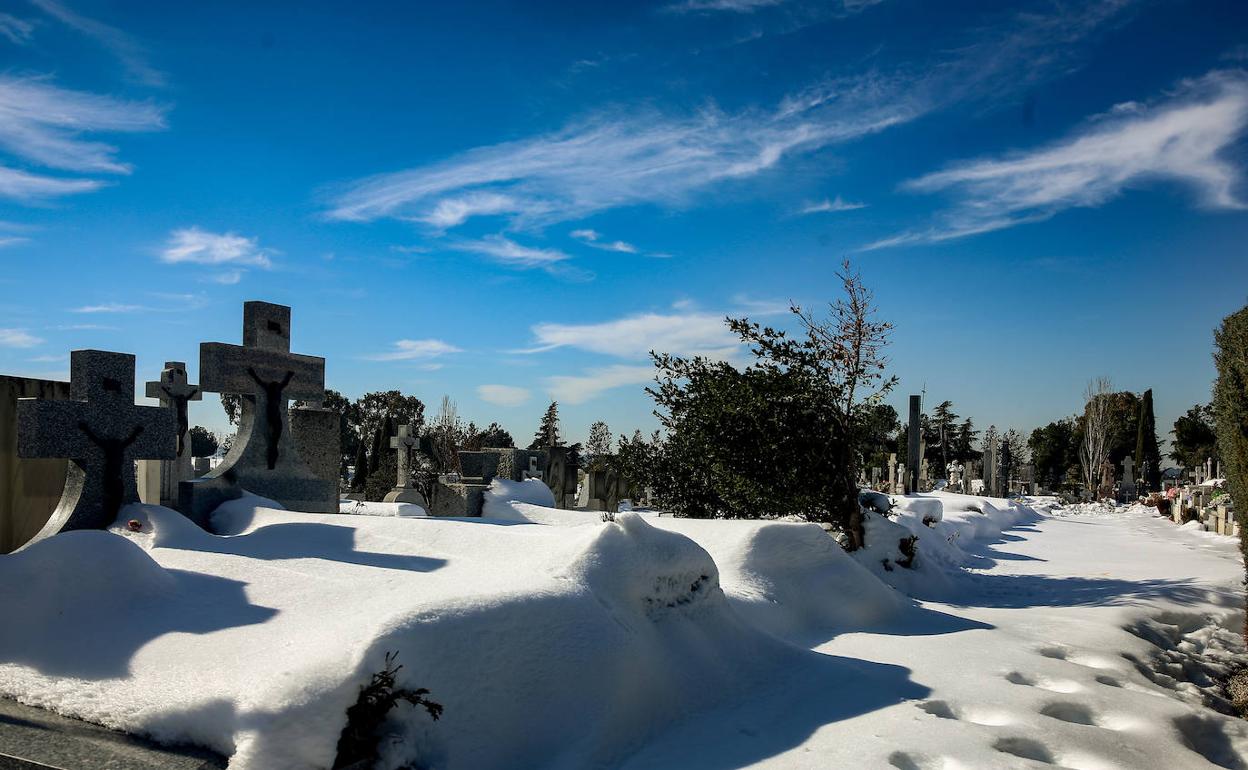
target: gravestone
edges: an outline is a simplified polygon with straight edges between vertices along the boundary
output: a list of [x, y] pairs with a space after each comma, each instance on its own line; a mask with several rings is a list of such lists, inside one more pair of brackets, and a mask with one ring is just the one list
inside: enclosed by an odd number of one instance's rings
[[948, 481], [950, 490], [964, 491], [962, 479], [963, 478], [964, 466], [955, 459], [950, 464], [947, 469]]
[[188, 402], [202, 400], [202, 393], [198, 385], [189, 384], [185, 362], [171, 361], [165, 363], [159, 380], [146, 382], [146, 394], [148, 398], [157, 398], [162, 407], [173, 410], [176, 420], [176, 458], [152, 464], [157, 477], [158, 500], [148, 500], [167, 507], [176, 507], [180, 481], [194, 479], [189, 432]]
[[71, 461], [60, 502], [42, 529], [31, 539], [30, 543], [66, 530], [100, 528], [111, 526], [123, 505], [139, 501], [134, 469], [135, 459], [173, 460], [176, 452], [176, 417], [169, 409], [134, 404], [134, 377], [135, 359], [133, 355], [93, 350], [80, 350], [71, 352], [71, 401], [20, 399], [18, 406], [18, 455], [26, 458], [65, 458]]
[[384, 497], [383, 501], [389, 503], [411, 503], [419, 505], [427, 509], [428, 504], [423, 495], [413, 484], [411, 472], [411, 453], [419, 444], [419, 438], [414, 435], [410, 424], [398, 425], [398, 434], [390, 438], [390, 447], [397, 450], [396, 487]]
[[59, 502], [65, 483], [68, 462], [63, 459], [20, 459], [17, 450], [17, 411], [19, 399], [32, 397], [47, 400], [68, 400], [71, 396], [69, 382], [0, 376], [0, 554], [8, 553], [24, 544], [40, 530]]
[[897, 459], [895, 453], [890, 453], [888, 459], [888, 494], [893, 494], [897, 493], [897, 483], [898, 479], [897, 474]]
[[291, 432], [298, 455], [315, 475], [336, 490], [340, 489], [342, 477], [341, 424], [342, 417], [332, 410], [323, 408], [320, 401], [306, 401], [289, 409]]
[[921, 396], [912, 394], [909, 398], [909, 418], [907, 435], [908, 439], [907, 474], [905, 478], [905, 493], [911, 493], [917, 492], [919, 487], [920, 461], [922, 456], [921, 449]]
[[1134, 474], [1134, 457], [1129, 453], [1123, 461], [1123, 473], [1122, 482], [1120, 486], [1120, 502], [1127, 502], [1135, 499], [1137, 495], [1136, 484]]
[[240, 497], [244, 490], [276, 501], [287, 509], [308, 512], [338, 512], [337, 485], [317, 476], [300, 457], [291, 434], [288, 403], [292, 399], [318, 401], [324, 398], [324, 358], [290, 353], [290, 307], [252, 300], [244, 303], [243, 344], [200, 343], [200, 380], [204, 391], [241, 395], [241, 412], [237, 436], [222, 463], [202, 478], [180, 483], [179, 510], [206, 528], [208, 516], [223, 502]]
[[1097, 491], [1097, 495], [1098, 499], [1105, 499], [1114, 497], [1114, 471], [1113, 466], [1108, 459], [1103, 459], [1100, 468], [1101, 479]]
[[621, 498], [621, 482], [618, 472], [610, 468], [588, 470], [585, 482], [584, 503], [583, 507], [594, 510], [614, 513], [618, 511], [619, 502]]
[[548, 454], [547, 468], [544, 481], [554, 494], [556, 508], [571, 508], [576, 506], [577, 476], [576, 469], [569, 466], [569, 451], [567, 447], [551, 447], [546, 450]]

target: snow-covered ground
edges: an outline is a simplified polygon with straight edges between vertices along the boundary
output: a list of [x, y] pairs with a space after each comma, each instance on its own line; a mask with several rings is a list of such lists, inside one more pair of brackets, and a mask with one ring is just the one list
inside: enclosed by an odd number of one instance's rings
[[[1248, 723], [1227, 717], [1214, 680], [1241, 651], [1242, 570], [1234, 540], [1174, 525], [1143, 508], [1069, 511], [1041, 498], [1021, 505], [1004, 500], [939, 493], [901, 499], [891, 518], [871, 517], [868, 548], [850, 557], [815, 524], [681, 520], [645, 513], [602, 514], [554, 510], [541, 483], [497, 484], [480, 520], [437, 519], [369, 506], [364, 515], [287, 513], [252, 497], [220, 508], [210, 536], [169, 509], [129, 506], [118, 523], [137, 518], [141, 528], [65, 533], [0, 561], [0, 694], [163, 741], [200, 743], [230, 757], [232, 768], [328, 768], [349, 706], [388, 652], [398, 652], [403, 687], [427, 687], [445, 710], [441, 721], [405, 704], [394, 710], [383, 752], [389, 768], [414, 760], [431, 767], [940, 768], [1065, 766], [1084, 769], [1248, 767]], [[917, 556], [900, 546], [917, 535]]]

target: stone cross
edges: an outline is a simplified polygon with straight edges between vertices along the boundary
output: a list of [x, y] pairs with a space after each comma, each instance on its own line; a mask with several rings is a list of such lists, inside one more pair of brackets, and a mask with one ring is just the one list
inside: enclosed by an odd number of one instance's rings
[[1134, 485], [1134, 457], [1129, 453], [1123, 460], [1123, 481], [1124, 485]]
[[45, 526], [30, 542], [67, 530], [108, 527], [113, 523], [123, 505], [139, 501], [134, 470], [135, 459], [173, 460], [176, 455], [176, 418], [172, 410], [134, 404], [134, 355], [93, 350], [71, 351], [71, 401], [20, 399], [18, 406], [18, 455], [25, 458], [66, 458], [71, 461], [62, 498]]
[[396, 488], [411, 489], [412, 483], [410, 466], [411, 449], [419, 443], [419, 439], [411, 433], [412, 426], [408, 424], [398, 425], [398, 434], [390, 438], [390, 447], [397, 450], [397, 471]]
[[225, 460], [205, 477], [180, 483], [180, 511], [203, 525], [217, 505], [241, 495], [244, 490], [275, 500], [289, 509], [310, 512], [338, 512], [337, 483], [318, 477], [301, 459], [290, 434], [289, 400], [321, 401], [324, 397], [324, 358], [290, 353], [290, 307], [251, 300], [244, 303], [243, 344], [202, 343], [200, 347], [200, 385], [205, 391], [241, 395], [241, 414], [237, 436]]
[[185, 362], [171, 361], [165, 363], [159, 380], [146, 382], [146, 397], [158, 399], [161, 406], [173, 410], [176, 418], [177, 439], [175, 460], [160, 463], [159, 490], [160, 504], [169, 507], [176, 507], [178, 495], [178, 486], [181, 481], [194, 478], [189, 439], [188, 401], [202, 401], [202, 393], [198, 385], [189, 384]]
[[894, 494], [897, 492], [897, 459], [895, 453], [890, 453], [888, 460], [888, 494]]

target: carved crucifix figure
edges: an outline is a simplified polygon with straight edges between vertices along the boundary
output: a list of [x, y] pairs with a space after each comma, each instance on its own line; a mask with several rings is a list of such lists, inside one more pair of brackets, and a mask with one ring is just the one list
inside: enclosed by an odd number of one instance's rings
[[[186, 364], [180, 361], [166, 361], [159, 380], [146, 382], [146, 395], [159, 401], [160, 405], [174, 411], [177, 427], [177, 443], [175, 460], [160, 462], [158, 469], [159, 504], [176, 508], [179, 482], [195, 477], [190, 455], [189, 419], [188, 410], [189, 402], [202, 400], [200, 386], [189, 383]], [[140, 468], [141, 478], [147, 479], [146, 474], [150, 472], [145, 465]], [[148, 502], [156, 502], [153, 498]]]
[[255, 301], [244, 303], [243, 344], [203, 343], [200, 348], [200, 380], [204, 391], [241, 395], [241, 412], [237, 436], [223, 462], [204, 477], [180, 483], [179, 510], [203, 524], [218, 504], [241, 495], [244, 490], [275, 500], [291, 510], [314, 512], [337, 512], [337, 480], [320, 478], [302, 459], [290, 434], [289, 400], [318, 401], [324, 399], [324, 358], [290, 353], [290, 307]]
[[139, 501], [134, 472], [135, 459], [173, 460], [176, 452], [176, 420], [172, 410], [134, 404], [134, 355], [82, 349], [71, 353], [71, 401], [20, 400], [18, 407], [18, 453], [20, 457], [70, 459], [69, 474], [60, 503], [35, 541], [64, 530], [109, 527], [124, 504]]
[[280, 381], [268, 381], [261, 378], [252, 367], [248, 367], [248, 372], [257, 385], [264, 391], [265, 415], [265, 435], [267, 440], [266, 455], [267, 466], [271, 470], [276, 467], [279, 454], [279, 445], [283, 430], [283, 417], [282, 413], [286, 400], [283, 396], [283, 392], [289, 384], [294, 375], [294, 371], [287, 371]]

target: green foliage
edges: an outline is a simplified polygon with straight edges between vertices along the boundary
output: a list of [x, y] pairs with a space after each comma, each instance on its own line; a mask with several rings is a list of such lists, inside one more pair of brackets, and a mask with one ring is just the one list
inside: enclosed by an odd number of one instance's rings
[[1178, 464], [1189, 469], [1202, 465], [1211, 457], [1216, 462], [1220, 457], [1218, 452], [1215, 415], [1212, 405], [1195, 405], [1176, 420], [1171, 433], [1174, 437], [1171, 443], [1170, 457]]
[[602, 421], [596, 421], [591, 425], [588, 439], [584, 448], [585, 460], [589, 468], [604, 467], [611, 458], [613, 436], [607, 424]]
[[363, 492], [365, 489], [365, 483], [368, 475], [369, 463], [366, 449], [363, 441], [357, 441], [356, 455], [354, 461], [354, 473], [351, 483], [351, 490], [354, 492]]
[[489, 426], [483, 431], [479, 435], [480, 448], [514, 448], [515, 444], [514, 440], [510, 433], [504, 429], [496, 422], [491, 422]]
[[561, 440], [559, 429], [558, 407], [557, 402], [552, 402], [547, 409], [528, 449], [535, 450], [550, 447], [557, 447], [564, 446]]
[[190, 428], [189, 433], [192, 457], [209, 457], [215, 454], [220, 445], [216, 436], [205, 428], [197, 425]]
[[1110, 423], [1108, 459], [1118, 469], [1127, 455], [1135, 452], [1138, 435], [1138, 425], [1140, 410], [1140, 398], [1130, 391], [1122, 391], [1108, 394]]
[[1140, 470], [1141, 491], [1150, 492], [1160, 490], [1161, 463], [1160, 446], [1156, 433], [1152, 389], [1147, 389], [1140, 398], [1140, 409], [1137, 421], [1137, 435], [1134, 455], [1133, 456]]
[[855, 433], [853, 443], [857, 450], [862, 467], [887, 467], [888, 456], [892, 451], [893, 438], [901, 428], [895, 408], [888, 404], [876, 402], [866, 402], [858, 405], [853, 425]]
[[241, 416], [241, 395], [233, 394], [221, 393], [220, 399], [230, 425], [237, 426]]
[[1248, 306], [1225, 318], [1215, 334], [1215, 347], [1214, 360], [1218, 376], [1214, 386], [1213, 407], [1216, 418], [1218, 448], [1231, 497], [1235, 502], [1235, 514], [1240, 526], [1241, 548], [1248, 557]]
[[1030, 451], [1037, 480], [1048, 489], [1068, 489], [1078, 485], [1080, 476], [1080, 464], [1079, 453], [1082, 436], [1077, 419], [1072, 417], [1059, 420], [1034, 430], [1028, 439], [1027, 444]]
[[414, 432], [418, 431], [424, 423], [425, 404], [415, 396], [407, 396], [397, 390], [389, 391], [367, 393], [357, 400], [349, 416], [354, 420], [354, 426], [359, 437], [374, 437], [378, 429], [383, 428], [387, 417], [396, 425], [410, 424]]
[[436, 722], [443, 714], [443, 706], [427, 698], [429, 691], [424, 688], [412, 690], [397, 687], [397, 675], [403, 666], [395, 664], [397, 653], [386, 653], [384, 670], [373, 675], [369, 684], [362, 686], [356, 702], [347, 709], [347, 720], [338, 740], [332, 770], [372, 767], [380, 760], [380, 744], [385, 737], [383, 727], [389, 712], [403, 702], [422, 708]]

